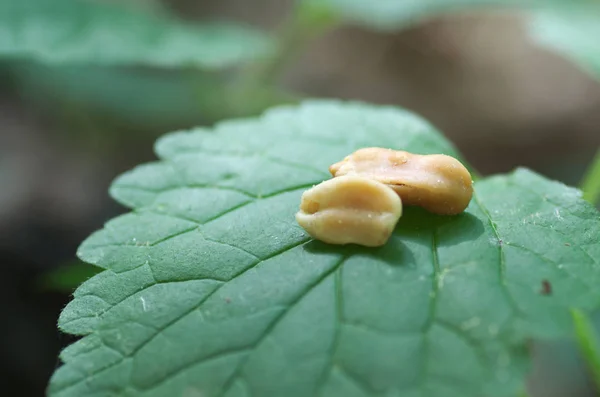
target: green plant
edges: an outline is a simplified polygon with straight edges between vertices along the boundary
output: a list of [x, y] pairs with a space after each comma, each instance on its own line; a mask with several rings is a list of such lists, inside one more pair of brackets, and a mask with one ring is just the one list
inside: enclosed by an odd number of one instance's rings
[[[476, 196], [465, 214], [453, 217], [438, 217], [412, 207], [406, 210], [391, 240], [381, 249], [331, 246], [311, 241], [293, 220], [303, 189], [327, 178], [326, 166], [365, 144], [403, 147], [413, 152], [457, 154], [450, 144], [422, 119], [397, 109], [335, 102], [309, 102], [299, 107], [273, 109], [260, 119], [221, 123], [213, 130], [199, 130], [166, 135], [155, 147], [162, 161], [139, 167], [117, 179], [110, 190], [113, 197], [135, 211], [115, 219], [84, 242], [78, 253], [83, 260], [108, 269], [80, 286], [60, 317], [59, 326], [66, 332], [86, 336], [61, 355], [66, 364], [56, 372], [50, 389], [52, 396], [87, 395], [104, 390], [118, 394], [135, 391], [159, 395], [179, 394], [190, 388], [209, 395], [250, 392], [259, 395], [311, 395], [317, 388], [327, 395], [374, 394], [385, 391], [437, 395], [516, 394], [526, 371], [525, 341], [530, 338], [566, 336], [571, 330], [570, 308], [595, 309], [600, 301], [594, 282], [600, 275], [597, 238], [600, 228], [598, 211], [581, 199], [580, 192], [525, 170], [476, 181]], [[337, 140], [340, 131], [352, 131], [349, 140]], [[544, 282], [552, 283], [552, 295], [543, 291]], [[234, 140], [241, 133], [246, 140]]]
[[[384, 247], [333, 246], [311, 240], [294, 220], [303, 190], [328, 178], [328, 166], [361, 147], [382, 146], [424, 154], [441, 153], [461, 157], [452, 144], [422, 118], [402, 109], [351, 102], [308, 100], [296, 105], [275, 106], [259, 117], [220, 122], [213, 127], [166, 134], [156, 143], [157, 162], [141, 165], [116, 179], [109, 193], [133, 211], [112, 220], [81, 244], [78, 257], [104, 270], [80, 285], [59, 319], [60, 330], [83, 337], [60, 353], [64, 364], [54, 373], [47, 392], [52, 396], [150, 395], [223, 396], [253, 395], [266, 396], [508, 396], [521, 394], [528, 367], [527, 341], [537, 338], [555, 338], [575, 333], [596, 378], [599, 362], [595, 338], [584, 316], [600, 307], [600, 293], [595, 285], [600, 278], [600, 215], [593, 205], [598, 197], [598, 156], [585, 180], [583, 193], [525, 169], [475, 180], [475, 196], [464, 214], [441, 217], [416, 208], [406, 208], [389, 242]], [[210, 109], [213, 118], [255, 114], [274, 103], [298, 102], [296, 95], [283, 92], [275, 83], [277, 75], [305, 41], [345, 20], [378, 29], [400, 29], [442, 11], [472, 5], [513, 5], [510, 1], [432, 1], [407, 3], [383, 1], [375, 5], [356, 0], [300, 1], [278, 39], [228, 25], [192, 28], [164, 15], [121, 10], [97, 3], [61, 0], [7, 1], [0, 4], [0, 27], [7, 33], [0, 40], [0, 54], [8, 59], [74, 66], [107, 65], [197, 69], [209, 74], [213, 94], [198, 102], [199, 111]], [[544, 44], [544, 33], [572, 25], [565, 18], [544, 19], [540, 12], [531, 29]], [[599, 55], [575, 37], [558, 48], [581, 62]], [[76, 30], [83, 17], [88, 30]]]

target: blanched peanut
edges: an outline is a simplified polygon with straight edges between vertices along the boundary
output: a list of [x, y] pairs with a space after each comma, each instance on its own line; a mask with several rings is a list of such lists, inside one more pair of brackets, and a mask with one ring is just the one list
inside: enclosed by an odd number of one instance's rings
[[386, 243], [402, 213], [402, 203], [398, 195], [391, 189], [385, 185], [374, 180], [358, 176], [344, 176], [328, 180], [317, 185], [303, 193], [299, 211], [296, 215], [297, 222], [314, 238], [330, 244], [347, 244], [352, 243], [372, 247], [380, 246]]
[[329, 170], [334, 177], [338, 177], [346, 175], [358, 175], [378, 181], [392, 188], [401, 198], [404, 205], [414, 205], [422, 207], [433, 213], [447, 215], [457, 214], [465, 210], [471, 200], [473, 191], [471, 174], [456, 158], [441, 154], [425, 155], [414, 154], [402, 151], [374, 147], [361, 149], [348, 156], [343, 160], [330, 166]]

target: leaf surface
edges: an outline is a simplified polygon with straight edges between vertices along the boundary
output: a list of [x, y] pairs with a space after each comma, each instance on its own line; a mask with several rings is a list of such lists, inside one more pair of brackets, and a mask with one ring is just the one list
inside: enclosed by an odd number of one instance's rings
[[[524, 169], [477, 181], [475, 197], [465, 213], [452, 217], [436, 216], [415, 208], [407, 208], [392, 237], [384, 247], [333, 246], [311, 240], [294, 220], [303, 190], [329, 177], [327, 166], [362, 146], [381, 146], [421, 153], [459, 154], [430, 124], [405, 110], [354, 103], [319, 101], [269, 110], [262, 118], [223, 122], [214, 128], [178, 132], [161, 138], [155, 148], [161, 160], [138, 167], [118, 178], [112, 185], [111, 196], [134, 211], [110, 221], [80, 246], [79, 257], [106, 270], [80, 286], [58, 320], [61, 330], [84, 337], [61, 352], [64, 363], [52, 377], [49, 393], [53, 397], [116, 395], [155, 396], [173, 395], [234, 396], [504, 396], [516, 393], [528, 368], [524, 340], [534, 337], [560, 337], [571, 332], [569, 307], [591, 310], [599, 306], [599, 213], [581, 199], [580, 192]], [[546, 281], [552, 287], [551, 295], [542, 289]]]

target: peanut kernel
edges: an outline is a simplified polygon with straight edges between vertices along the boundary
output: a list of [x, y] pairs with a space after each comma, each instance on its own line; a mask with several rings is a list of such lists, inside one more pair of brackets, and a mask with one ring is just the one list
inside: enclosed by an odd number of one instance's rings
[[329, 170], [334, 177], [338, 177], [346, 175], [358, 175], [378, 181], [390, 187], [401, 197], [403, 204], [419, 206], [433, 213], [445, 215], [457, 214], [465, 210], [471, 200], [473, 191], [471, 175], [464, 165], [454, 158], [450, 156], [440, 154], [422, 155], [382, 148], [373, 147], [361, 149], [348, 156], [343, 160], [330, 166]]
[[331, 179], [317, 185], [303, 193], [299, 211], [296, 215], [297, 222], [314, 238], [330, 244], [348, 244], [352, 243], [372, 247], [380, 246], [386, 243], [402, 213], [402, 203], [400, 197], [391, 189], [382, 183], [360, 176], [350, 175]]

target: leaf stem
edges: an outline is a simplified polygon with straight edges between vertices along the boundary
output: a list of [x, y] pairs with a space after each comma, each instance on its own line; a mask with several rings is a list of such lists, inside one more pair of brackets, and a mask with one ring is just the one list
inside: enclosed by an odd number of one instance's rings
[[328, 10], [313, 6], [311, 2], [297, 2], [292, 12], [279, 29], [276, 35], [277, 39], [273, 53], [262, 61], [250, 66], [242, 78], [245, 85], [250, 87], [271, 86], [275, 85], [283, 70], [288, 63], [295, 58], [298, 54], [310, 41], [319, 36], [326, 30], [335, 25], [336, 20]]
[[250, 64], [241, 72], [231, 89], [227, 104], [228, 116], [246, 116], [258, 113], [271, 106], [286, 103], [295, 103], [301, 99], [300, 95], [282, 90], [277, 87], [277, 82], [286, 65], [295, 58], [308, 42], [315, 38], [336, 24], [336, 20], [331, 12], [309, 1], [297, 2], [293, 11], [278, 30], [274, 51], [268, 56], [260, 61]]
[[583, 193], [583, 198], [591, 203], [595, 205], [599, 203], [600, 197], [600, 149], [598, 149], [592, 163], [587, 170], [584, 175], [581, 182], [580, 186]]
[[586, 363], [596, 386], [600, 391], [600, 346], [592, 323], [588, 315], [578, 309], [571, 309], [571, 313], [573, 320], [576, 343], [581, 354]]

